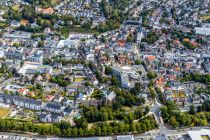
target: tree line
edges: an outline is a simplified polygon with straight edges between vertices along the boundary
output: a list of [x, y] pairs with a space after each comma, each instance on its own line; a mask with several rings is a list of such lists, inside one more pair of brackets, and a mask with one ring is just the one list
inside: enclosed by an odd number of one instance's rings
[[181, 127], [185, 127], [202, 126], [206, 126], [210, 120], [210, 116], [209, 107], [206, 106], [210, 104], [210, 101], [206, 102], [203, 105], [203, 110], [200, 106], [199, 108], [198, 106], [197, 113], [193, 105], [191, 106], [190, 107], [190, 111], [188, 112], [181, 112], [176, 105], [172, 102], [167, 102], [165, 106], [161, 107], [161, 114], [165, 123], [169, 124], [173, 126], [173, 128]]
[[200, 74], [195, 72], [191, 73], [185, 73], [184, 71], [183, 75], [183, 79], [182, 77], [181, 82], [193, 81], [203, 83], [207, 85], [210, 85], [210, 74]]
[[16, 131], [37, 133], [41, 135], [50, 135], [64, 137], [73, 137], [92, 136], [96, 136], [115, 135], [122, 134], [137, 133], [141, 133], [154, 129], [158, 128], [158, 126], [153, 116], [148, 116], [144, 118], [135, 123], [131, 123], [115, 122], [107, 123], [109, 122], [104, 122], [98, 123], [94, 125], [90, 128], [78, 126], [71, 126], [69, 123], [65, 122], [56, 123], [51, 125], [42, 124], [38, 124], [30, 122], [17, 120], [9, 119], [0, 119], [0, 131], [3, 132], [16, 132]]

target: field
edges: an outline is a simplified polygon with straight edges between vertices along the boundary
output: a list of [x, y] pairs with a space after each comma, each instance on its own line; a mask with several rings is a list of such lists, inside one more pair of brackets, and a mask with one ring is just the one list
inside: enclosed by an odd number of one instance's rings
[[10, 110], [11, 109], [1, 108], [0, 109], [0, 119], [4, 118], [9, 114]]

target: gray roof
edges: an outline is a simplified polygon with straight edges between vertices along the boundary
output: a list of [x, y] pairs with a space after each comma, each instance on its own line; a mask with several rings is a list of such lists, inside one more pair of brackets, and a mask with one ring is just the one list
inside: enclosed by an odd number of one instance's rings
[[60, 116], [56, 114], [51, 114], [51, 118], [54, 119], [58, 119]]
[[43, 113], [38, 116], [40, 120], [41, 119], [45, 119], [46, 118], [48, 114], [45, 114]]
[[42, 105], [42, 101], [35, 100], [28, 98], [16, 96], [14, 97], [14, 101], [25, 102], [26, 103], [38, 105]]
[[61, 105], [57, 103], [52, 102], [48, 102], [50, 103], [47, 103], [46, 107], [49, 108], [57, 109], [61, 109]]
[[66, 107], [64, 110], [65, 113], [70, 113], [74, 110], [72, 108]]

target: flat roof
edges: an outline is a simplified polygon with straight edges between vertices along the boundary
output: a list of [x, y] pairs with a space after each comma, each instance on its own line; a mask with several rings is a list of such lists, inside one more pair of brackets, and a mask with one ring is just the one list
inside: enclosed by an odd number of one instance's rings
[[208, 129], [202, 129], [198, 131], [188, 131], [188, 133], [191, 139], [194, 140], [210, 140], [210, 130]]

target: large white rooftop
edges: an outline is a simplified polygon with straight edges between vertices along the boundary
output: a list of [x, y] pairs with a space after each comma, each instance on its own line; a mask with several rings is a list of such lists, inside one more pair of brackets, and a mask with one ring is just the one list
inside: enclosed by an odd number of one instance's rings
[[210, 130], [208, 129], [202, 129], [199, 131], [188, 131], [188, 133], [191, 139], [194, 140], [210, 140]]

